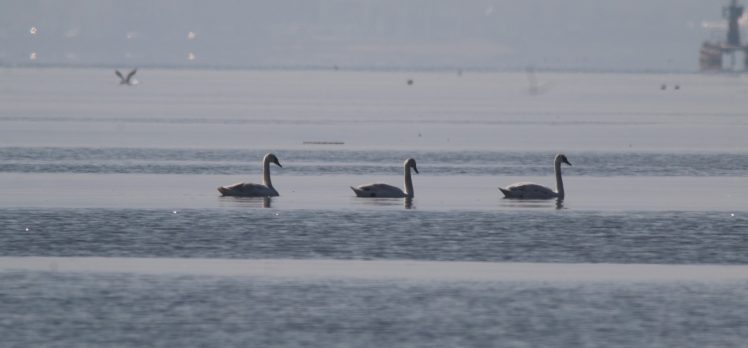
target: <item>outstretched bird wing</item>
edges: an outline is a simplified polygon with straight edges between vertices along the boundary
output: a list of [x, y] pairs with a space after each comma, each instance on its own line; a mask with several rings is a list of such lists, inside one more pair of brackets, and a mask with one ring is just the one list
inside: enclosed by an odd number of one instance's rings
[[119, 70], [115, 70], [115, 74], [123, 81], [125, 81], [125, 79], [121, 72]]
[[135, 73], [137, 72], [137, 68], [135, 69], [133, 69], [127, 76], [125, 80], [128, 82], [130, 82], [130, 80]]

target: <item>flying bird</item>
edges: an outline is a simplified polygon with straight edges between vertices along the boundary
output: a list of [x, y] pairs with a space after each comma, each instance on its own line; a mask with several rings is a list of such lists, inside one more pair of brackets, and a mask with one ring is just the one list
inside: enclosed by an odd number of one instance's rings
[[128, 73], [126, 77], [118, 70], [115, 70], [115, 74], [120, 78], [120, 85], [133, 85], [137, 84], [137, 80], [133, 79], [133, 77], [137, 71], [137, 68], [134, 69]]

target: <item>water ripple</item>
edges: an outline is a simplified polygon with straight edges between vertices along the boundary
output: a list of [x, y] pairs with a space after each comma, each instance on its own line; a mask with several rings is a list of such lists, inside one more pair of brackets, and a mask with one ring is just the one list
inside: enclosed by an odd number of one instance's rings
[[[268, 150], [112, 148], [27, 148], [7, 147], [0, 149], [0, 172], [31, 173], [86, 173], [201, 174], [243, 174], [260, 172], [259, 160]], [[418, 160], [419, 168], [430, 175], [549, 175], [552, 171], [553, 153], [470, 151], [451, 152], [421, 151], [414, 152], [398, 151], [297, 150], [274, 151], [284, 164], [284, 171], [277, 174], [310, 175], [347, 174], [399, 174], [402, 170], [401, 161], [411, 156]], [[716, 153], [689, 154], [681, 153], [587, 153], [568, 154], [574, 166], [566, 175], [596, 176], [748, 176], [744, 163], [748, 163], [748, 154]]]
[[308, 210], [281, 211], [268, 210], [187, 210], [183, 211], [94, 209], [0, 209], [0, 254], [7, 256], [94, 256], [139, 257], [387, 259], [466, 261], [660, 263], [696, 263], [747, 264], [748, 258], [744, 248], [748, 243], [748, 217], [708, 212], [631, 212], [625, 213], [569, 212], [434, 212], [388, 211], [345, 212]]

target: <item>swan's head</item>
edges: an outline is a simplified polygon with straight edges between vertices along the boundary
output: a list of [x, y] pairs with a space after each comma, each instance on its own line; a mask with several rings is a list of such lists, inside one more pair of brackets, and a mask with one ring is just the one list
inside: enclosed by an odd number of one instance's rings
[[275, 154], [271, 154], [273, 153], [268, 153], [264, 158], [264, 160], [262, 161], [266, 162], [273, 163], [282, 168], [282, 166], [279, 161]]
[[408, 158], [404, 163], [404, 167], [408, 168], [409, 167], [413, 169], [416, 173], [420, 173], [419, 172], [417, 168], [415, 159], [411, 158]]
[[568, 166], [572, 166], [572, 164], [568, 161], [567, 157], [563, 154], [560, 154], [556, 155], [555, 161], [557, 164], [564, 163], [570, 165]]

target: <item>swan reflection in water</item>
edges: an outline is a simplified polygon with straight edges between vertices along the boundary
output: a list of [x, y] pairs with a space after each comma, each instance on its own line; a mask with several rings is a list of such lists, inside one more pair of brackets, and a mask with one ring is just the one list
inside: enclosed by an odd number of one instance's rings
[[358, 204], [371, 206], [382, 207], [392, 207], [401, 206], [405, 209], [416, 209], [414, 202], [414, 198], [407, 197], [405, 198], [390, 198], [380, 197], [378, 198], [370, 198], [363, 200], [353, 199], [354, 204]]
[[230, 196], [219, 196], [220, 204], [222, 206], [237, 207], [260, 208], [272, 208], [272, 197], [252, 197]]
[[512, 200], [502, 199], [498, 202], [502, 207], [530, 209], [543, 209], [552, 208], [558, 210], [567, 209], [564, 205], [564, 200], [560, 198], [556, 198], [558, 199], [548, 200], [535, 199], [531, 200]]

